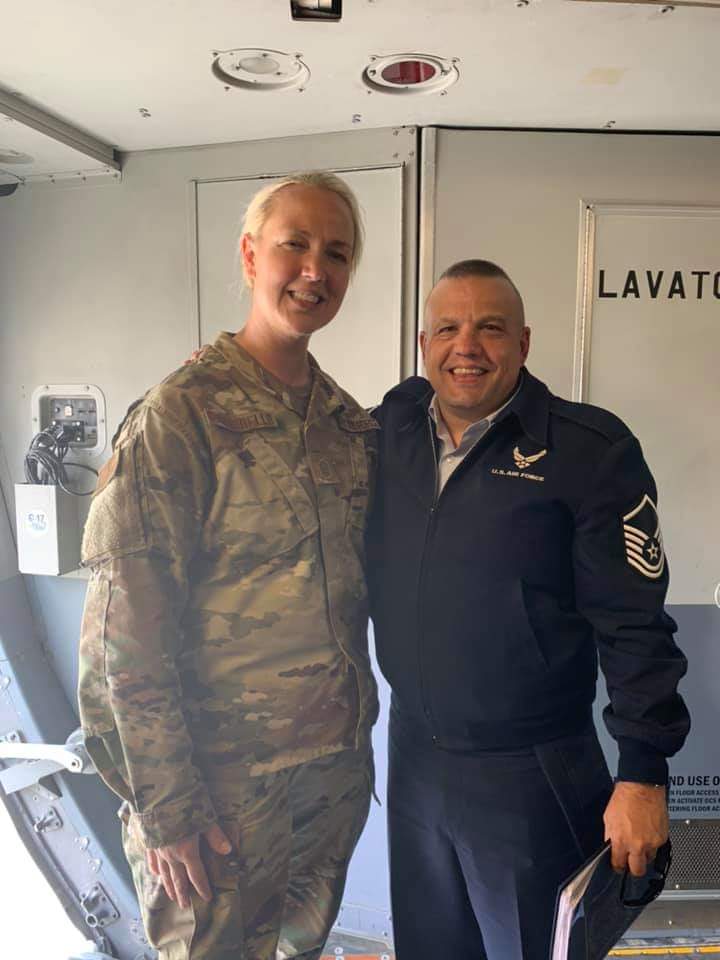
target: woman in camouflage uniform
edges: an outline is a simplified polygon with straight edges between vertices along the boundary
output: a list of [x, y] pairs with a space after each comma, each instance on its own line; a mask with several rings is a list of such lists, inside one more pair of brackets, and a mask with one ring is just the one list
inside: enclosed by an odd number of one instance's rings
[[80, 709], [89, 750], [104, 780], [123, 798], [124, 842], [137, 887], [148, 937], [164, 960], [273, 960], [277, 957], [318, 958], [339, 908], [349, 858], [366, 819], [372, 782], [370, 732], [378, 707], [367, 652], [363, 538], [376, 445], [374, 421], [319, 368], [307, 349], [310, 335], [335, 317], [361, 252], [362, 228], [355, 198], [343, 180], [328, 174], [306, 174], [266, 187], [249, 204], [241, 242], [242, 263], [252, 299], [248, 323], [238, 334], [225, 333], [194, 362], [175, 372], [131, 408], [115, 439], [112, 457], [102, 470], [83, 539], [84, 563], [92, 569], [81, 636]]

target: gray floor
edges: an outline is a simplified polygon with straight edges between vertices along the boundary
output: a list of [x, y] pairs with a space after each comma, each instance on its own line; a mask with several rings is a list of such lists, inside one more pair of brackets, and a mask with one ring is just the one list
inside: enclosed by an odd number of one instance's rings
[[340, 957], [349, 959], [355, 956], [370, 957], [379, 959], [387, 957], [394, 960], [395, 954], [386, 942], [351, 935], [333, 931], [326, 946], [325, 955], [333, 958]]
[[[678, 956], [693, 958], [720, 957], [720, 900], [690, 901], [663, 899], [649, 906], [627, 936], [617, 946], [615, 956], [624, 957], [643, 957], [652, 956], [654, 960], [677, 960]], [[354, 957], [394, 960], [394, 954], [387, 942], [347, 934], [336, 930], [330, 937], [324, 955], [331, 958], [341, 957], [350, 960]], [[653, 952], [660, 947], [665, 947], [670, 952], [661, 954]]]
[[670, 897], [663, 897], [648, 906], [629, 932], [629, 937], [654, 940], [655, 943], [682, 943], [688, 941], [703, 941], [710, 945], [720, 943], [720, 899], [692, 900], [683, 900]]

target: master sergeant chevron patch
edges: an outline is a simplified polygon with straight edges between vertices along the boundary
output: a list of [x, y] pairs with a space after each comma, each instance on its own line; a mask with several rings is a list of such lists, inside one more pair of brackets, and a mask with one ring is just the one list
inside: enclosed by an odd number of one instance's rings
[[659, 519], [656, 507], [651, 498], [646, 493], [638, 505], [623, 517], [623, 527], [626, 558], [628, 563], [646, 577], [650, 579], [658, 579], [664, 571], [665, 559]]

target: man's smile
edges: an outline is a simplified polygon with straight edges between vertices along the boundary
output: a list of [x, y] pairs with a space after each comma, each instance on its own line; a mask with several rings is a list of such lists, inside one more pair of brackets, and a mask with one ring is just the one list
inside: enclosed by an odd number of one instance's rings
[[476, 366], [455, 366], [446, 368], [448, 373], [455, 379], [463, 381], [466, 380], [470, 381], [475, 380], [483, 376], [489, 372], [487, 369]]

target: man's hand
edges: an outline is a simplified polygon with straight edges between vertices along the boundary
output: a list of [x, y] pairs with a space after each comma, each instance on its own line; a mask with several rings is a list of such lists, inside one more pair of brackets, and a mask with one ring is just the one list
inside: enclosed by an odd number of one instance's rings
[[657, 849], [667, 840], [669, 833], [669, 823], [665, 789], [649, 784], [618, 781], [604, 813], [605, 840], [611, 842], [612, 867], [620, 873], [627, 866], [633, 876], [643, 876], [655, 856]]
[[185, 838], [175, 843], [154, 849], [146, 849], [148, 867], [153, 874], [160, 877], [167, 896], [183, 909], [189, 908], [191, 886], [195, 889], [202, 899], [210, 902], [212, 893], [200, 850], [201, 837], [212, 851], [221, 855], [230, 854], [232, 847], [230, 841], [218, 824], [213, 824], [208, 830]]

